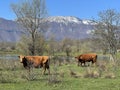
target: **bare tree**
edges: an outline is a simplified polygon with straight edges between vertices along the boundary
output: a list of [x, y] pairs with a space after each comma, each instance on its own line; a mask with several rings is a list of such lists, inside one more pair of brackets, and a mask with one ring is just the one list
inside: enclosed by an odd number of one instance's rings
[[70, 55], [72, 51], [72, 48], [71, 48], [73, 45], [72, 39], [68, 38], [64, 38], [61, 42], [62, 45], [61, 49], [62, 47], [63, 52], [65, 52], [67, 57], [67, 61], [69, 62], [69, 57], [72, 55]]
[[115, 55], [117, 51], [117, 47], [119, 43], [120, 37], [120, 26], [119, 28], [120, 24], [120, 13], [116, 12], [115, 10], [109, 9], [110, 10], [106, 10], [99, 13], [99, 18], [98, 22], [96, 19], [97, 24], [95, 28], [94, 34], [93, 34], [96, 40], [99, 40], [100, 46], [102, 46], [103, 49], [108, 50], [109, 53], [113, 56]]
[[30, 46], [31, 46], [30, 50], [33, 56], [34, 54], [35, 56], [35, 51], [36, 47], [35, 44], [37, 39], [36, 39], [38, 36], [38, 32], [42, 32], [44, 27], [42, 23], [40, 22], [43, 22], [43, 18], [47, 17], [47, 12], [45, 2], [45, 0], [24, 0], [26, 1], [17, 4], [13, 4], [11, 5], [12, 7], [13, 12], [15, 13], [17, 17], [17, 21], [25, 28], [26, 32], [31, 39], [31, 43]]

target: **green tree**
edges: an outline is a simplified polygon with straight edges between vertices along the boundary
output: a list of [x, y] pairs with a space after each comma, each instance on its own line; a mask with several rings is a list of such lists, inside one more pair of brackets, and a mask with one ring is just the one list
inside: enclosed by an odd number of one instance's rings
[[72, 50], [73, 42], [71, 39], [67, 38], [66, 38], [61, 41], [62, 46], [61, 44], [62, 47], [61, 47], [63, 51], [64, 53], [65, 51], [67, 58], [68, 63], [69, 62], [69, 58], [71, 55]]

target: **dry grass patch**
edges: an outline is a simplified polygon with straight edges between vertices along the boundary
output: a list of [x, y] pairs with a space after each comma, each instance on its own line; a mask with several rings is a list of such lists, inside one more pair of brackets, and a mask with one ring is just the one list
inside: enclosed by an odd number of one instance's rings
[[103, 76], [106, 78], [112, 79], [116, 78], [115, 74], [111, 72], [107, 73]]

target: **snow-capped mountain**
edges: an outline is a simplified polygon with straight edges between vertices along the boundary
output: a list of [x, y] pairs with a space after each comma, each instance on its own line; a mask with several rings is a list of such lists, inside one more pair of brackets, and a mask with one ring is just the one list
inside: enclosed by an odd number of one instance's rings
[[45, 20], [51, 22], [64, 23], [66, 24], [71, 23], [84, 24], [88, 24], [86, 25], [92, 24], [90, 25], [94, 25], [96, 24], [91, 21], [93, 20], [86, 20], [88, 19], [82, 20], [76, 17], [70, 16], [52, 16], [54, 17], [49, 17]]
[[98, 23], [96, 23], [91, 20], [84, 19], [86, 20], [82, 20], [83, 23], [87, 25], [96, 25]]
[[56, 16], [52, 17], [49, 17], [45, 20], [51, 22], [64, 23], [66, 24], [71, 23], [83, 23], [81, 22], [83, 21], [78, 18], [71, 16]]
[[[53, 36], [58, 40], [60, 40], [66, 38], [79, 39], [86, 38], [90, 36], [88, 32], [90, 32], [94, 27], [94, 22], [93, 24], [91, 20], [83, 20], [76, 17], [70, 16], [52, 16], [54, 17], [49, 17], [45, 19], [44, 18], [44, 23], [42, 23], [48, 26], [48, 28], [46, 28], [46, 32], [44, 33], [46, 38], [48, 39]], [[12, 42], [10, 41], [15, 41], [15, 42], [19, 40], [21, 36], [22, 32], [21, 33], [22, 29], [19, 25], [18, 25], [16, 21], [8, 20], [1, 18], [0, 19], [0, 41], [7, 41]]]
[[[46, 37], [48, 38], [53, 35], [59, 40], [59, 39], [68, 38], [77, 39], [81, 39], [86, 38], [90, 36], [90, 33], [87, 33], [91, 31], [89, 30], [93, 30], [95, 23], [94, 23], [90, 20], [83, 20], [76, 17], [70, 16], [57, 16], [55, 17], [49, 17], [45, 19], [45, 21], [49, 27], [46, 33], [45, 34]], [[51, 32], [53, 33], [50, 33]]]

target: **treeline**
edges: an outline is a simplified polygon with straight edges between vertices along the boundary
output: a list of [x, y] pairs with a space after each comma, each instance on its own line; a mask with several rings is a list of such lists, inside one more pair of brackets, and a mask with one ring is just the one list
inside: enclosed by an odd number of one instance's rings
[[[62, 40], [59, 40], [59, 41], [53, 38], [48, 39], [50, 40], [45, 40], [45, 38], [43, 37], [39, 37], [41, 38], [36, 38], [38, 39], [36, 43], [35, 44], [35, 55], [43, 55], [45, 54], [50, 55], [54, 55], [58, 54], [67, 56], [71, 56], [79, 53], [96, 52], [99, 51], [100, 53], [100, 48], [97, 47], [96, 45], [96, 48], [94, 44], [93, 46], [93, 40], [91, 39], [78, 40], [74, 40], [69, 38], [66, 38]], [[20, 43], [19, 41], [16, 45], [16, 48], [18, 52], [23, 54], [26, 55], [32, 55], [32, 51], [33, 51], [31, 47], [32, 46], [31, 43], [31, 39], [27, 37], [25, 38], [26, 37], [22, 37], [20, 41]]]
[[[35, 55], [60, 55], [71, 56], [76, 55], [80, 53], [95, 52], [100, 52], [102, 53], [101, 47], [98, 47], [97, 44], [94, 43], [94, 40], [89, 38], [80, 40], [75, 40], [68, 38], [66, 38], [62, 40], [55, 40], [55, 38], [51, 38], [48, 40], [47, 40], [42, 36], [38, 38], [36, 39], [38, 39], [36, 43], [35, 44]], [[30, 38], [29, 38], [25, 36], [24, 36], [19, 40], [21, 41], [15, 42], [1, 42], [0, 45], [0, 52], [3, 53], [11, 53], [9, 52], [17, 54], [32, 55], [31, 42]]]
[[16, 43], [14, 42], [0, 42], [0, 52], [2, 53], [6, 53], [4, 52], [8, 53], [6, 52], [12, 52], [16, 50]]

